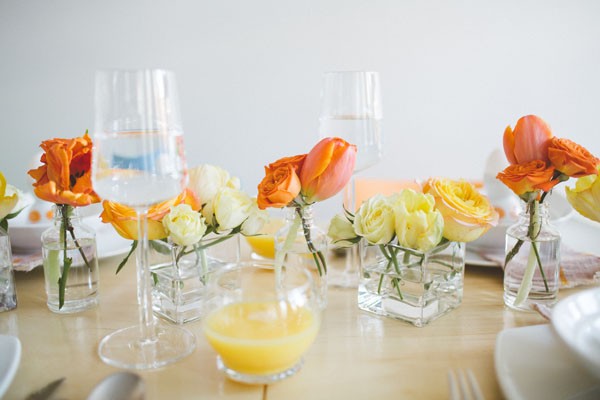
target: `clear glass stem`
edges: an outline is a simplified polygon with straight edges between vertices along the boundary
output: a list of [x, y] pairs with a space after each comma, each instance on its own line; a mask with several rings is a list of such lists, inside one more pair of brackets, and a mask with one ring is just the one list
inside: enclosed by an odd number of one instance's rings
[[139, 317], [140, 335], [142, 343], [152, 342], [156, 340], [156, 327], [153, 315], [152, 306], [152, 289], [150, 267], [149, 269], [148, 252], [149, 247], [148, 238], [148, 233], [147, 208], [137, 209], [138, 222], [137, 226], [138, 230], [138, 243], [136, 256], [137, 276], [137, 290], [139, 309]]

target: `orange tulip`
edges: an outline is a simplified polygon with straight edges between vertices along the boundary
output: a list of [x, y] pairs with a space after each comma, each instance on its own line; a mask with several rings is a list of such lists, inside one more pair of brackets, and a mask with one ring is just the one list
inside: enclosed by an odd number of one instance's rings
[[505, 130], [503, 140], [503, 144], [506, 157], [511, 164], [524, 164], [536, 160], [549, 161], [548, 154], [548, 148], [549, 142], [553, 135], [550, 128], [544, 120], [534, 115], [529, 115], [520, 118], [515, 126], [514, 132], [509, 125]]
[[600, 160], [593, 155], [586, 149], [578, 144], [568, 139], [563, 139], [555, 137], [551, 139], [548, 149], [549, 159], [557, 170], [568, 176], [577, 178], [598, 173], [596, 167], [600, 164]]
[[[166, 238], [168, 235], [163, 226], [162, 221], [163, 217], [170, 211], [170, 207], [180, 204], [187, 204], [191, 206], [193, 210], [198, 211], [201, 205], [191, 189], [187, 189], [178, 196], [174, 198], [158, 204], [150, 208], [148, 212], [148, 240], [156, 240]], [[137, 214], [134, 209], [115, 202], [105, 201], [102, 202], [103, 210], [100, 216], [103, 223], [111, 223], [119, 235], [127, 239], [134, 240], [138, 240], [137, 221]]]
[[548, 167], [545, 162], [539, 160], [535, 160], [527, 163], [511, 165], [497, 175], [497, 178], [503, 182], [507, 186], [516, 194], [520, 196], [526, 193], [538, 190], [548, 191], [561, 181], [557, 180], [552, 180], [554, 172], [554, 167]]
[[320, 141], [308, 154], [300, 171], [300, 179], [302, 186], [301, 191], [304, 201], [308, 204], [324, 200], [333, 196], [343, 189], [352, 176], [355, 163], [357, 150], [356, 146], [349, 143], [340, 138], [325, 138]]
[[297, 174], [298, 169], [300, 169], [307, 155], [297, 155], [299, 156], [286, 157], [276, 161], [265, 168], [265, 176], [258, 186], [257, 204], [260, 209], [264, 209], [270, 207], [280, 208], [286, 206], [293, 201], [300, 192], [301, 186], [300, 180]]
[[34, 188], [34, 193], [41, 199], [58, 204], [65, 204], [73, 206], [84, 206], [101, 201], [93, 190], [91, 182], [91, 160], [92, 142], [87, 133], [82, 137], [71, 139], [54, 139], [43, 141], [40, 147], [45, 151], [40, 160], [44, 164], [36, 169], [28, 171], [29, 175], [35, 179]]

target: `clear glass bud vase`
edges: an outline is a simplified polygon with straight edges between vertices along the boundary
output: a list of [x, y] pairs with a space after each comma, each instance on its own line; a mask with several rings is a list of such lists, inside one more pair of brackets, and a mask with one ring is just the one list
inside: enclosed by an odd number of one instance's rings
[[77, 208], [65, 205], [57, 205], [53, 207], [54, 217], [54, 224], [42, 234], [43, 264], [48, 308], [52, 311], [58, 313], [73, 313], [85, 310], [97, 305], [98, 279], [98, 271], [95, 232], [89, 227], [82, 223]]
[[10, 239], [8, 233], [0, 227], [0, 312], [14, 309], [17, 305], [17, 300], [15, 286]]
[[275, 235], [276, 261], [279, 254], [284, 254], [283, 265], [292, 265], [304, 268], [310, 272], [314, 282], [319, 304], [324, 308], [327, 306], [327, 276], [326, 265], [324, 261], [327, 253], [327, 238], [326, 233], [315, 224], [313, 218], [313, 209], [311, 205], [302, 207], [287, 207], [285, 210], [285, 224]]
[[525, 210], [521, 213], [518, 222], [507, 229], [505, 244], [504, 289], [504, 301], [507, 306], [514, 309], [526, 311], [533, 311], [533, 303], [540, 303], [548, 305], [554, 304], [557, 300], [559, 287], [560, 251], [560, 234], [549, 222], [547, 204], [534, 200], [526, 205]]

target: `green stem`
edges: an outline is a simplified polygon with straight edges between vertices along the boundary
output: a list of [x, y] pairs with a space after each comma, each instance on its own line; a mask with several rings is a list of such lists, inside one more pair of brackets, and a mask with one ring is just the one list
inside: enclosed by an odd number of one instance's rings
[[323, 276], [327, 271], [326, 261], [323, 253], [319, 250], [317, 250], [312, 242], [310, 230], [310, 226], [307, 224], [302, 211], [302, 207], [300, 206], [295, 208], [296, 215], [300, 218], [302, 225], [305, 240], [310, 251], [317, 266], [319, 276]]
[[59, 289], [59, 310], [64, 306], [66, 286], [68, 278], [69, 271], [72, 263], [72, 259], [67, 256], [68, 252], [67, 241], [67, 235], [66, 233], [70, 226], [69, 215], [68, 216], [69, 206], [64, 204], [59, 204], [61, 205], [57, 205], [61, 211], [60, 240], [62, 242], [63, 252], [63, 270], [61, 275], [58, 281]]

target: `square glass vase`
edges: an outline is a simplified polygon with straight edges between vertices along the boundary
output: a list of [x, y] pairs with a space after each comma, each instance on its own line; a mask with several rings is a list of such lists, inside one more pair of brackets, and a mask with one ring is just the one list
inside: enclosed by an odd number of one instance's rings
[[230, 264], [239, 262], [240, 256], [239, 235], [235, 235], [221, 242], [202, 249], [203, 240], [196, 245], [180, 246], [164, 241], [150, 241], [151, 257], [151, 270], [153, 282], [152, 297], [152, 305], [154, 314], [176, 324], [182, 324], [197, 320], [203, 316], [203, 307], [207, 284], [211, 273]]
[[360, 276], [358, 291], [358, 305], [360, 309], [378, 315], [409, 322], [416, 326], [421, 327], [459, 306], [462, 302], [465, 258], [465, 244], [458, 242], [445, 242], [426, 252], [405, 250], [394, 244], [382, 245], [369, 245], [364, 240], [359, 244]]

